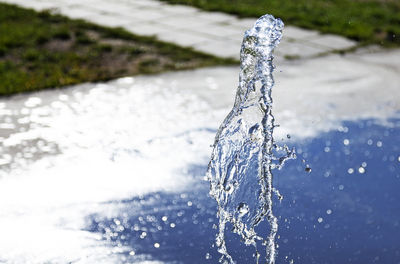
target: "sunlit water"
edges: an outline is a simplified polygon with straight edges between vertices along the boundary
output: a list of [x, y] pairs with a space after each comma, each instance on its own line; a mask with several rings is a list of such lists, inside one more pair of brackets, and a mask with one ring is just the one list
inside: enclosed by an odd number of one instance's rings
[[[214, 68], [144, 77], [126, 78], [102, 84], [91, 84], [0, 99], [0, 263], [14, 264], [73, 263], [105, 263], [216, 264], [221, 256], [215, 247], [217, 203], [208, 196], [209, 184], [204, 178], [215, 133], [232, 105], [237, 82], [238, 68]], [[278, 65], [274, 90], [274, 114], [280, 125], [274, 130], [277, 143], [296, 147], [298, 159], [287, 163], [284, 170], [274, 170], [275, 186], [285, 198], [273, 201], [279, 227], [275, 242], [279, 245], [276, 263], [333, 264], [400, 263], [400, 209], [399, 205], [400, 173], [400, 99], [398, 70], [385, 64], [380, 53], [370, 57], [359, 58], [331, 56], [308, 61]], [[236, 234], [226, 231], [226, 239], [232, 257], [239, 263], [254, 263], [253, 248], [245, 246]], [[259, 225], [261, 237], [269, 236], [269, 223], [265, 221]], [[303, 170], [308, 164], [313, 169], [310, 174]], [[399, 61], [400, 56], [392, 53], [393, 62]]]
[[[245, 33], [241, 50], [241, 66], [235, 104], [232, 110], [222, 123], [217, 133], [213, 151], [207, 174], [211, 184], [210, 194], [217, 201], [219, 222], [216, 244], [221, 255], [220, 263], [235, 263], [227, 248], [225, 237], [225, 233], [228, 223], [232, 225], [232, 230], [240, 236], [245, 244], [255, 246], [255, 261], [259, 264], [261, 247], [265, 247], [265, 261], [269, 264], [275, 263], [277, 245], [276, 247], [275, 239], [278, 229], [278, 223], [272, 208], [274, 192], [281, 199], [279, 191], [273, 187], [273, 177], [272, 170], [281, 169], [287, 159], [295, 158], [294, 150], [290, 150], [287, 146], [279, 147], [274, 139], [275, 118], [272, 113], [272, 90], [274, 83], [272, 74], [274, 69], [272, 52], [282, 37], [283, 22], [270, 15], [265, 15], [257, 20], [254, 26]], [[266, 237], [262, 237], [255, 229], [266, 218], [270, 226], [270, 234]]]

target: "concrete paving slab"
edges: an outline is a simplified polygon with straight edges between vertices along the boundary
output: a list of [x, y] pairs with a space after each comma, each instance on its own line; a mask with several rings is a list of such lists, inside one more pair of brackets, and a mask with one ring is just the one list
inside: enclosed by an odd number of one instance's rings
[[157, 8], [164, 5], [164, 3], [159, 1], [149, 0], [136, 0], [132, 1], [130, 0], [125, 2], [133, 2], [138, 5], [141, 5], [142, 7], [153, 8]]
[[93, 22], [98, 21], [102, 21], [100, 20], [95, 20], [97, 19], [91, 20], [90, 17], [99, 17], [100, 15], [96, 11], [85, 9], [80, 7], [72, 6], [66, 6], [59, 9], [62, 14], [67, 16], [71, 18], [78, 19], [86, 19]]
[[208, 12], [200, 11], [195, 14], [199, 19], [201, 19], [212, 22], [216, 22], [220, 23], [224, 22], [226, 23], [232, 21], [236, 19], [236, 17], [234, 16], [219, 12]]
[[110, 3], [101, 3], [101, 4], [94, 5], [96, 4], [88, 5], [86, 5], [86, 7], [94, 10], [97, 10], [102, 13], [122, 14], [126, 14], [127, 12], [125, 6], [118, 5], [114, 5]]
[[196, 45], [193, 47], [197, 50], [208, 53], [213, 54], [216, 56], [228, 58], [232, 58], [239, 59], [240, 51], [240, 45], [235, 44], [231, 42], [222, 41], [216, 40]]
[[177, 5], [161, 5], [160, 7], [159, 5], [159, 10], [161, 10], [164, 12], [170, 12], [176, 14], [180, 14], [184, 16], [188, 16], [199, 12], [199, 10], [195, 8], [187, 6]]
[[177, 44], [181, 46], [188, 47], [194, 46], [198, 44], [204, 43], [211, 40], [208, 38], [190, 31], [180, 31], [169, 30], [171, 31], [167, 31], [161, 32], [156, 34], [157, 38], [163, 41], [176, 43]]
[[[121, 16], [117, 18], [115, 15], [109, 14], [96, 14], [98, 15], [94, 15], [86, 17], [85, 19], [91, 22], [98, 24], [104, 25], [110, 27], [124, 27], [124, 28], [128, 27], [129, 26], [127, 25], [141, 23], [137, 20], [132, 18]], [[136, 22], [136, 23], [133, 22], [137, 21]]]
[[229, 25], [236, 27], [237, 27], [244, 32], [246, 30], [252, 27], [256, 21], [256, 18], [246, 18], [244, 19], [235, 19], [229, 22]]
[[130, 23], [132, 24], [125, 25], [124, 28], [128, 31], [135, 34], [139, 35], [148, 36], [155, 36], [158, 34], [165, 32], [170, 32], [168, 28], [164, 27], [160, 27], [160, 26], [156, 24], [144, 23]]
[[160, 10], [134, 10], [131, 12], [131, 16], [137, 19], [144, 21], [153, 21], [161, 19], [165, 17], [171, 16], [175, 15], [173, 13], [163, 12]]
[[318, 36], [319, 34], [317, 31], [309, 30], [291, 26], [285, 26], [283, 33], [285, 35], [290, 38], [297, 39], [309, 39], [307, 38]]
[[338, 50], [351, 48], [357, 45], [357, 42], [341, 37], [335, 35], [327, 34], [325, 35], [326, 34], [318, 36], [309, 38], [307, 41], [311, 43], [323, 46], [329, 48], [333, 50]]
[[[192, 31], [211, 36], [213, 36], [216, 40], [224, 38], [231, 35], [242, 35], [243, 33], [241, 30], [235, 27], [229, 26], [223, 26], [215, 24], [206, 24], [204, 25], [200, 25], [192, 29]], [[229, 41], [224, 41], [227, 42]]]
[[304, 58], [316, 56], [330, 51], [330, 49], [326, 48], [318, 47], [316, 46], [306, 45], [302, 43], [294, 42], [284, 42], [280, 43], [276, 50], [277, 54], [283, 55], [285, 57]]
[[236, 46], [237, 44], [239, 48], [240, 47], [243, 40], [244, 35], [245, 31], [244, 31], [240, 34], [235, 34], [227, 36], [226, 35], [226, 40], [229, 40], [232, 44], [236, 43]]
[[165, 26], [172, 27], [178, 29], [183, 29], [181, 28], [187, 29], [191, 29], [199, 27], [205, 27], [209, 26], [210, 22], [203, 20], [197, 18], [199, 17], [187, 16], [169, 16], [162, 19], [160, 19], [156, 22], [161, 26]]

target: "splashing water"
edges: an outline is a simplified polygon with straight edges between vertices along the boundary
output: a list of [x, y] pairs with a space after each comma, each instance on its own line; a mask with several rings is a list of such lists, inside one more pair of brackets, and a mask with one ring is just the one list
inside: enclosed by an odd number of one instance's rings
[[[278, 229], [277, 219], [272, 212], [273, 194], [281, 201], [282, 197], [272, 184], [273, 177], [272, 169], [281, 169], [286, 160], [295, 158], [295, 151], [285, 146], [281, 147], [276, 144], [273, 137], [275, 122], [272, 112], [272, 102], [271, 91], [274, 84], [272, 73], [274, 69], [272, 52], [282, 37], [283, 22], [270, 15], [265, 15], [258, 19], [253, 27], [245, 32], [240, 54], [241, 66], [238, 87], [234, 107], [221, 125], [216, 135], [214, 147], [208, 169], [207, 176], [211, 184], [210, 194], [217, 201], [219, 222], [218, 233], [216, 239], [218, 250], [222, 255], [220, 259], [220, 263], [235, 263], [233, 259], [228, 252], [225, 237], [226, 224], [230, 223], [233, 227], [233, 232], [239, 235], [247, 246], [252, 245], [256, 248], [256, 259], [258, 264], [261, 256], [257, 248], [260, 243], [265, 249], [266, 263], [271, 264], [275, 263], [276, 253], [275, 237]], [[261, 237], [254, 228], [266, 218], [270, 226], [268, 238]]]

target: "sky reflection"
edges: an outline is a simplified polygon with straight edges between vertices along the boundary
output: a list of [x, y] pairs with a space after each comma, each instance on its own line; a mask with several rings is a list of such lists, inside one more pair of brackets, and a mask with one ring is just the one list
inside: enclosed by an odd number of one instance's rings
[[[104, 84], [86, 84], [66, 89], [18, 96], [0, 101], [0, 209], [0, 262], [13, 263], [217, 263], [218, 255], [212, 244], [214, 240], [215, 204], [208, 196], [208, 183], [203, 180], [216, 128], [231, 107], [236, 85], [237, 68], [216, 68], [147, 77], [125, 78]], [[344, 114], [328, 120], [330, 125], [311, 114], [332, 113], [327, 103], [327, 112], [316, 112], [314, 108], [295, 116], [295, 105], [287, 112], [285, 106], [298, 99], [287, 97], [286, 85], [281, 83], [275, 97], [277, 102], [276, 115], [281, 127], [277, 133], [287, 144], [298, 147], [300, 159], [289, 162], [284, 170], [278, 172], [274, 180], [285, 198], [275, 211], [280, 217], [279, 259], [284, 264], [293, 259], [299, 263], [400, 263], [398, 246], [399, 221], [399, 155], [399, 120], [396, 114], [397, 104], [382, 104], [378, 116], [364, 116], [363, 107], [348, 123]], [[248, 263], [252, 258], [252, 248], [242, 247], [235, 235], [229, 238], [235, 258], [241, 263]], [[304, 168], [309, 164], [312, 173], [305, 173]], [[336, 106], [342, 114], [347, 109]], [[308, 107], [303, 100], [299, 107]], [[308, 132], [302, 135], [305, 126]]]

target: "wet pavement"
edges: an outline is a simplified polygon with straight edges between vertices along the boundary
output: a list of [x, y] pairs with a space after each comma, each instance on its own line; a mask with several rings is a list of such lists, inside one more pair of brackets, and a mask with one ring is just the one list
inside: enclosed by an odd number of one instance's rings
[[[216, 129], [233, 104], [238, 72], [237, 67], [220, 67], [134, 78], [128, 77], [105, 83], [80, 85], [62, 89], [15, 96], [0, 99], [0, 167], [0, 263], [218, 263], [218, 254], [212, 245], [215, 234], [216, 208], [213, 200], [208, 197], [208, 183], [203, 179]], [[344, 263], [400, 263], [399, 236], [400, 138], [399, 51], [341, 57], [334, 55], [312, 60], [280, 63], [276, 71], [276, 86], [273, 93], [275, 118], [280, 125], [275, 137], [298, 149], [298, 157], [275, 175], [275, 183], [285, 197], [281, 205], [276, 201], [275, 213], [279, 218], [279, 250], [278, 263]], [[229, 239], [231, 254], [241, 263], [252, 263], [252, 248], [243, 246], [233, 234]], [[304, 170], [308, 165], [311, 169], [310, 174]]]

